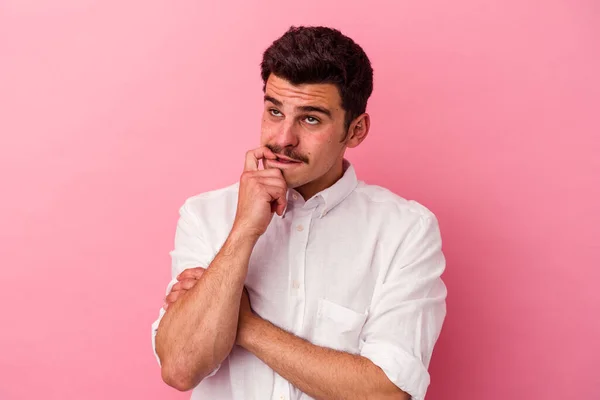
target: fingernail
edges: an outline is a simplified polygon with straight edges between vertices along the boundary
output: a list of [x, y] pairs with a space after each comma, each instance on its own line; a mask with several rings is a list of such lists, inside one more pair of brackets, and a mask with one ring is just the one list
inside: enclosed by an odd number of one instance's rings
[[163, 304], [163, 309], [167, 310], [166, 309], [168, 308], [168, 304], [166, 303]]

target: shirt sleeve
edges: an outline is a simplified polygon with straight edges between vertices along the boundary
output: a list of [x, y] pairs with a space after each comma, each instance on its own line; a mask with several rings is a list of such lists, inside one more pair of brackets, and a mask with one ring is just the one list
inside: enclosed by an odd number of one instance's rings
[[[171, 280], [167, 286], [165, 294], [169, 294], [173, 286], [177, 281], [176, 277], [186, 269], [191, 268], [202, 267], [207, 268], [210, 263], [215, 256], [208, 245], [206, 240], [203, 236], [198, 218], [191, 212], [188, 200], [179, 210], [180, 216], [177, 225], [174, 243], [174, 248], [170, 253], [172, 261], [171, 272]], [[160, 367], [161, 362], [156, 350], [156, 336], [160, 323], [166, 311], [161, 306], [158, 318], [152, 325], [152, 348], [157, 361]], [[211, 372], [207, 377], [213, 376], [219, 370], [220, 364], [216, 369]]]
[[428, 369], [434, 346], [439, 336], [446, 313], [446, 288], [441, 279], [441, 275], [445, 268], [445, 260], [441, 247], [441, 239], [437, 219], [432, 215], [421, 216], [398, 246], [374, 294], [367, 320], [361, 333], [361, 341], [360, 354], [379, 366], [393, 383], [411, 396], [413, 400], [423, 400], [430, 381]]

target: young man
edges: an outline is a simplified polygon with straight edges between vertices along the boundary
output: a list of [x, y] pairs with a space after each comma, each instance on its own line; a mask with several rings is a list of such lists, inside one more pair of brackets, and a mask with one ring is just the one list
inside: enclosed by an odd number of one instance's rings
[[344, 157], [345, 149], [358, 146], [369, 133], [370, 119], [364, 110], [372, 90], [372, 68], [366, 55], [356, 43], [336, 30], [322, 27], [293, 27], [266, 50], [261, 65], [265, 96], [260, 148], [248, 151], [239, 184], [189, 198], [181, 208], [172, 254], [172, 282], [168, 285], [166, 302], [153, 328], [153, 343], [165, 383], [182, 391], [193, 389], [192, 399], [423, 399], [429, 383], [428, 365], [445, 316], [446, 287], [440, 278], [445, 266], [436, 216], [418, 203], [406, 200], [385, 189], [358, 181], [353, 167]]

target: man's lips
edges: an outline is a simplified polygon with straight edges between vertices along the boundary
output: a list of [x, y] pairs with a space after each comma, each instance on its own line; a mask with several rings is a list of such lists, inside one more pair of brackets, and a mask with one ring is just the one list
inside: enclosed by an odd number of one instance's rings
[[289, 157], [284, 156], [275, 154], [277, 158], [277, 161], [283, 162], [296, 163], [301, 163], [301, 161], [289, 158]]

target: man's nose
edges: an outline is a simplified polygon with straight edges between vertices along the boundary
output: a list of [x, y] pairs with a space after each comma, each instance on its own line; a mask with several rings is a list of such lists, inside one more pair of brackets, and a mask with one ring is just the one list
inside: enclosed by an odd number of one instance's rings
[[274, 140], [277, 145], [283, 148], [290, 146], [295, 147], [298, 143], [298, 137], [296, 133], [296, 127], [293, 122], [284, 121], [279, 127]]

